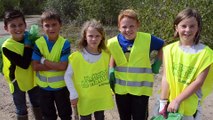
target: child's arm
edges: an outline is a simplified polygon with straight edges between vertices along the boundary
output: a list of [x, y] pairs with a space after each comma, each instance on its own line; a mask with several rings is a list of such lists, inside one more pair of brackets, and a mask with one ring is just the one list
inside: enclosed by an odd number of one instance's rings
[[163, 52], [162, 49], [164, 45], [164, 41], [163, 40], [152, 35], [151, 38], [151, 44], [150, 49], [151, 51], [155, 50], [159, 52], [157, 52], [157, 57], [155, 59], [154, 63], [152, 65], [152, 72], [156, 74], [160, 73], [159, 72], [160, 67], [162, 63], [162, 56]]
[[78, 95], [78, 94], [74, 86], [73, 79], [72, 80], [73, 73], [72, 66], [69, 64], [65, 73], [64, 78], [65, 82], [70, 93], [70, 97], [71, 103], [74, 107], [75, 106], [77, 105]]
[[53, 62], [45, 59], [43, 65], [44, 65], [51, 69], [52, 70], [62, 71], [66, 70], [68, 63], [67, 61], [61, 62]]
[[23, 56], [20, 55], [16, 53], [11, 51], [8, 49], [4, 47], [3, 48], [3, 54], [9, 59], [11, 63], [20, 67], [24, 69], [27, 69], [31, 63], [32, 49], [33, 48], [28, 47], [24, 47], [24, 51]]
[[166, 69], [164, 65], [164, 62], [163, 64], [163, 72], [162, 76], [161, 89], [161, 94], [160, 99], [163, 100], [168, 100], [169, 96], [169, 85], [166, 79]]
[[62, 49], [60, 60], [60, 62], [55, 62], [48, 60], [44, 58], [41, 58], [44, 60], [42, 60], [44, 65], [45, 65], [51, 69], [53, 70], [64, 71], [67, 69], [68, 62], [68, 58], [70, 54], [70, 42], [68, 41], [67, 40], [64, 44], [63, 48]]
[[36, 71], [48, 71], [52, 69], [48, 67], [45, 65], [40, 63], [40, 61], [33, 60], [32, 62], [33, 70]]
[[170, 103], [168, 107], [168, 111], [171, 112], [176, 112], [178, 110], [179, 106], [181, 103], [183, 101], [189, 97], [199, 89], [200, 89], [203, 84], [206, 77], [209, 71], [209, 68], [211, 67], [207, 67], [203, 72], [201, 72], [195, 80], [195, 81], [192, 82], [183, 92], [172, 101]]
[[110, 57], [109, 68], [109, 80], [111, 89], [114, 91], [115, 84], [115, 80], [114, 67], [116, 66], [114, 58], [112, 56]]
[[165, 117], [163, 118], [167, 118], [167, 109], [168, 105], [169, 91], [170, 93], [169, 89], [169, 85], [166, 79], [166, 69], [164, 65], [164, 62], [163, 65], [163, 72], [161, 86], [161, 91], [160, 102], [159, 100], [160, 104], [159, 113]]

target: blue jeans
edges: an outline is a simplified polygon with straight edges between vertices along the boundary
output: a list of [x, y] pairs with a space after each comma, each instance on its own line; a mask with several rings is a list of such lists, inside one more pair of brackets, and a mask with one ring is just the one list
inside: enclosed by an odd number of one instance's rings
[[14, 93], [11, 95], [13, 95], [13, 99], [16, 109], [16, 114], [21, 115], [26, 115], [28, 114], [27, 110], [26, 101], [26, 93], [28, 93], [29, 99], [32, 106], [33, 107], [39, 107], [39, 87], [35, 87], [28, 91], [27, 92], [21, 91], [17, 83], [17, 81], [15, 81], [13, 85], [14, 85]]

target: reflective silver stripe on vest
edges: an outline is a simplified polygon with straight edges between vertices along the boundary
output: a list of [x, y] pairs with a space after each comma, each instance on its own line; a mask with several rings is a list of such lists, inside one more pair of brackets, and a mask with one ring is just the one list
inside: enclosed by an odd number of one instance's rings
[[115, 67], [115, 70], [119, 72], [123, 72], [136, 73], [152, 73], [152, 70], [149, 68], [141, 68], [127, 67]]
[[41, 81], [46, 82], [50, 82], [48, 83], [52, 82], [55, 82], [64, 81], [64, 76], [60, 76], [50, 77], [41, 76], [38, 72], [36, 72], [36, 75]]
[[153, 86], [153, 82], [142, 81], [140, 82], [127, 81], [118, 79], [116, 77], [116, 84], [123, 85], [124, 86], [128, 86], [141, 87], [141, 86], [152, 87]]

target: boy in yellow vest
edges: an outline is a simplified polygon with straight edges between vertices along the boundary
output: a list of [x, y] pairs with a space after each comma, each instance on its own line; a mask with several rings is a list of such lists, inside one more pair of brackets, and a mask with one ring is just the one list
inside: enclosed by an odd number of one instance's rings
[[[140, 24], [137, 14], [134, 10], [128, 9], [121, 12], [118, 17], [118, 26], [120, 33], [116, 36], [108, 40], [108, 47], [111, 53], [113, 60], [110, 64], [111, 70], [110, 75], [111, 77], [114, 72], [115, 76], [115, 80], [114, 81], [110, 78], [112, 89], [114, 89], [119, 115], [121, 120], [146, 120], [148, 117], [148, 102], [149, 98], [152, 94], [153, 79], [153, 72], [158, 73], [158, 70], [152, 69], [150, 61], [150, 52], [154, 50], [158, 51], [158, 58], [156, 63], [153, 68], [156, 68], [156, 64], [158, 67], [158, 69], [161, 64], [160, 60], [161, 58], [160, 53], [161, 55], [161, 48], [163, 47], [164, 41], [150, 34], [141, 32], [137, 32]], [[115, 63], [115, 65], [111, 64], [111, 63]], [[112, 81], [114, 83], [114, 87], [113, 85]]]
[[10, 88], [10, 92], [11, 92], [13, 96], [13, 100], [16, 108], [17, 119], [20, 120], [27, 120], [28, 118], [27, 114], [28, 114], [27, 110], [26, 101], [26, 93], [28, 93], [33, 109], [33, 111], [35, 115], [36, 120], [41, 120], [41, 117], [39, 103], [39, 89], [36, 85], [33, 78], [33, 72], [31, 64], [32, 50], [33, 52], [32, 45], [32, 40], [29, 40], [28, 34], [25, 32], [26, 26], [26, 24], [24, 16], [20, 11], [16, 10], [10, 10], [12, 11], [7, 11], [5, 12], [4, 21], [4, 27], [7, 32], [11, 34], [11, 37], [9, 38], [3, 43], [2, 48], [3, 68], [3, 72], [4, 76], [8, 83]]
[[69, 92], [67, 89], [64, 79], [64, 74], [68, 64], [68, 57], [70, 54], [70, 42], [59, 35], [60, 29], [62, 25], [62, 22], [59, 15], [56, 12], [52, 11], [46, 11], [42, 13], [41, 17], [41, 21], [43, 32], [44, 30], [45, 35], [36, 40], [32, 58], [33, 60], [33, 68], [36, 72], [35, 77], [36, 82], [41, 89], [40, 90], [40, 95], [41, 107], [42, 113], [44, 120], [56, 120], [57, 118], [57, 112], [61, 120], [71, 120], [71, 115], [72, 113], [71, 106], [69, 98]]
[[213, 51], [207, 46], [203, 44], [199, 43], [199, 41], [202, 24], [201, 16], [199, 14], [195, 9], [186, 8], [177, 15], [174, 21], [174, 28], [175, 32], [174, 37], [180, 39], [180, 40], [167, 46], [163, 50], [163, 65], [164, 63], [162, 82], [162, 88], [159, 113], [163, 115], [166, 119], [167, 115], [167, 112], [178, 112], [184, 116], [183, 120], [201, 120], [201, 111], [200, 107], [201, 103], [206, 97], [213, 89]]

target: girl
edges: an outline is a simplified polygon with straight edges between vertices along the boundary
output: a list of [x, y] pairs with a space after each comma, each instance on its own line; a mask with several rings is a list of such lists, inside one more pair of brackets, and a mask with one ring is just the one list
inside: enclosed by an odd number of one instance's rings
[[[113, 108], [113, 102], [111, 90], [109, 84], [108, 76], [108, 72], [109, 58], [110, 56], [106, 49], [105, 40], [105, 35], [104, 30], [101, 24], [95, 20], [91, 20], [86, 22], [83, 26], [81, 34], [81, 38], [78, 46], [79, 50], [73, 53], [69, 57], [69, 65], [66, 71], [65, 76], [65, 80], [70, 93], [71, 104], [75, 107], [77, 105], [79, 113], [81, 117], [81, 120], [91, 120], [91, 114], [94, 113], [95, 119], [98, 120], [104, 120], [104, 110], [111, 109]], [[74, 87], [73, 85], [74, 82]]]
[[213, 53], [211, 49], [207, 46], [203, 44], [199, 43], [200, 34], [201, 30], [201, 17], [197, 11], [191, 8], [187, 8], [180, 12], [177, 16], [174, 22], [174, 28], [175, 32], [174, 37], [181, 40], [166, 46], [163, 50], [164, 59], [164, 64], [163, 71], [164, 69], [162, 80], [162, 89], [159, 112], [165, 116], [163, 117], [167, 117], [165, 113], [167, 112], [176, 112], [180, 113], [184, 115], [184, 120], [200, 120], [199, 116], [201, 111], [198, 109], [200, 105], [200, 101], [203, 100], [212, 89], [213, 83], [212, 79], [213, 75], [207, 73], [212, 73]]

